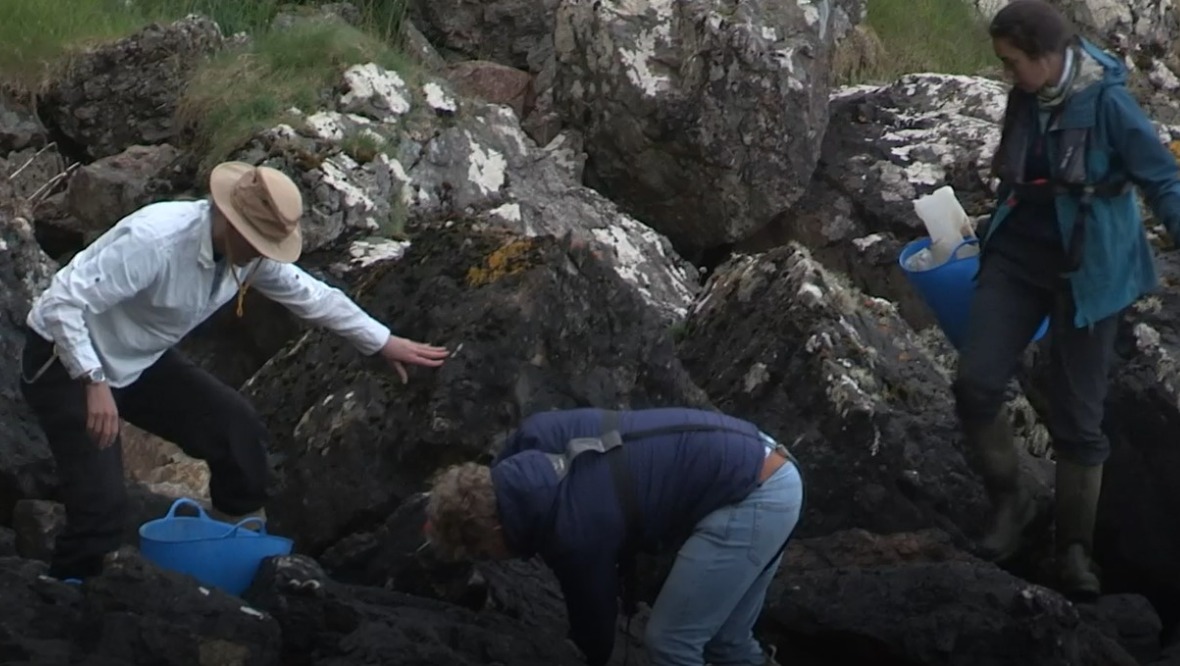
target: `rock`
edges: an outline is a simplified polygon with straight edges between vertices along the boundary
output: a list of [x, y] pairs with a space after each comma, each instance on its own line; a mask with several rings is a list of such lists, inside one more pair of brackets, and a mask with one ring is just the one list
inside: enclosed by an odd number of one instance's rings
[[82, 615], [82, 593], [76, 588], [44, 576], [47, 566], [42, 562], [13, 557], [2, 557], [0, 561], [0, 595], [5, 601], [0, 607], [0, 652], [6, 663], [47, 664], [65, 664], [83, 656], [80, 650], [71, 644], [77, 633]]
[[373, 63], [363, 65], [353, 65], [344, 72], [344, 78], [347, 91], [340, 99], [340, 110], [345, 113], [356, 114], [371, 119], [381, 121], [395, 120], [411, 108], [409, 87], [397, 72], [387, 71]]
[[207, 462], [189, 457], [177, 445], [124, 422], [120, 433], [126, 479], [143, 485], [149, 491], [168, 498], [188, 498], [207, 503], [210, 501], [208, 485], [210, 473]]
[[16, 548], [21, 557], [49, 562], [54, 551], [55, 539], [65, 524], [65, 507], [57, 502], [42, 500], [19, 500], [13, 509], [13, 527], [17, 534]]
[[834, 568], [865, 567], [890, 567], [918, 563], [965, 561], [975, 561], [974, 557], [956, 548], [950, 535], [940, 530], [934, 529], [886, 534], [880, 534], [855, 528], [835, 532], [820, 538], [792, 538], [785, 560], [793, 570], [806, 571]]
[[44, 577], [44, 563], [14, 558], [0, 558], [0, 587], [6, 602], [0, 610], [0, 652], [8, 663], [52, 664], [75, 663], [108, 666], [150, 663], [241, 666], [278, 665], [279, 628], [274, 619], [215, 589], [202, 588], [191, 578], [159, 569], [142, 560], [133, 550], [125, 549], [109, 556], [106, 572], [78, 587]]
[[510, 107], [519, 118], [523, 119], [531, 106], [532, 86], [533, 77], [528, 72], [491, 62], [474, 60], [457, 63], [448, 68], [446, 76], [455, 87], [457, 92], [465, 97], [475, 98], [494, 104], [500, 104]]
[[908, 561], [886, 564], [855, 560], [812, 567], [786, 566], [768, 593], [768, 603], [762, 621], [766, 633], [779, 647], [778, 660], [793, 664], [866, 663], [914, 666], [970, 664], [974, 666], [1007, 664], [1093, 666], [1135, 665], [1139, 663], [1111, 639], [1081, 617], [1077, 608], [1058, 594], [1023, 581], [987, 563], [959, 556], [939, 561]]
[[485, 0], [477, 3], [466, 0], [412, 0], [409, 4], [409, 15], [415, 24], [432, 43], [463, 58], [487, 60], [520, 69], [535, 69], [544, 59], [546, 53], [551, 53], [555, 11], [560, 0]]
[[0, 153], [0, 201], [23, 201], [35, 205], [34, 197], [51, 194], [55, 177], [64, 172], [66, 168], [59, 153], [53, 147], [29, 148], [8, 153], [6, 157]]
[[897, 303], [903, 316], [917, 329], [932, 326], [936, 320], [908, 281], [896, 262], [901, 249], [909, 241], [928, 234], [913, 210], [913, 200], [949, 184], [971, 217], [989, 216], [994, 207], [994, 185], [990, 176], [990, 161], [999, 142], [1008, 86], [985, 78], [915, 73], [886, 86], [857, 86], [841, 88], [832, 94], [831, 121], [823, 142], [821, 156], [805, 196], [788, 212], [780, 216], [735, 249], [741, 252], [753, 252], [795, 241], [807, 246], [825, 266], [848, 275], [854, 284], [868, 294]]
[[[377, 586], [416, 596], [441, 600], [478, 612], [501, 614], [515, 619], [525, 628], [549, 641], [558, 642], [565, 636], [568, 624], [565, 605], [556, 578], [539, 560], [487, 562], [451, 562], [437, 558], [431, 548], [423, 546], [422, 526], [424, 522], [425, 494], [416, 494], [401, 504], [380, 527], [372, 532], [354, 534], [331, 547], [320, 559], [334, 580], [352, 584]], [[641, 648], [642, 625], [633, 623], [629, 637], [625, 620], [620, 618], [616, 643], [619, 647], [630, 644], [631, 654], [628, 663], [626, 647], [617, 648], [612, 663], [625, 664], [646, 664]]]
[[92, 159], [118, 154], [131, 146], [175, 143], [178, 139], [173, 117], [180, 94], [201, 58], [216, 52], [224, 43], [219, 27], [209, 18], [191, 16], [169, 24], [153, 24], [130, 36], [88, 51], [76, 58], [63, 77], [51, 84], [42, 103], [46, 121], [71, 140], [79, 144]]
[[132, 549], [122, 549], [108, 557], [104, 574], [85, 583], [84, 617], [79, 627], [79, 647], [91, 654], [97, 653], [135, 663], [165, 660], [169, 663], [220, 664], [243, 666], [279, 664], [280, 627], [274, 618], [243, 603], [241, 599], [200, 585], [191, 577], [160, 569], [140, 558]]
[[268, 514], [276, 531], [296, 537], [301, 548], [313, 553], [351, 533], [375, 526], [406, 497], [421, 490], [425, 479], [443, 464], [488, 454], [522, 417], [539, 410], [590, 404], [617, 407], [665, 404], [706, 404], [706, 400], [676, 362], [667, 324], [592, 246], [545, 236], [527, 237], [507, 232], [472, 232], [463, 221], [422, 233], [400, 261], [377, 264], [354, 288], [359, 304], [402, 336], [446, 346], [455, 353], [442, 368], [427, 371], [411, 368], [411, 384], [402, 387], [389, 367], [359, 356], [347, 343], [321, 331], [310, 332], [275, 357], [243, 388], [271, 427], [274, 450], [284, 457]]
[[48, 141], [45, 128], [33, 112], [9, 93], [0, 90], [0, 158], [11, 152], [31, 148], [40, 148]]
[[15, 531], [7, 527], [0, 527], [0, 558], [14, 557], [17, 556], [17, 536]]
[[358, 657], [373, 663], [395, 663], [410, 666], [444, 664], [475, 666], [482, 664], [545, 665], [571, 665], [583, 663], [572, 647], [559, 636], [541, 636], [515, 620], [495, 612], [476, 613], [450, 604], [376, 588], [346, 586], [329, 579], [314, 560], [297, 555], [268, 559], [247, 596], [256, 605], [276, 617], [283, 628], [284, 646], [282, 664], [296, 666], [311, 663], [338, 666], [357, 663]]
[[1099, 629], [1108, 637], [1116, 641], [1141, 664], [1152, 663], [1161, 653], [1160, 639], [1162, 627], [1160, 617], [1145, 597], [1131, 594], [1105, 595], [1094, 604], [1079, 604], [1078, 608], [1081, 618]]
[[0, 202], [0, 357], [10, 360], [0, 365], [0, 524], [11, 525], [13, 506], [21, 499], [41, 499], [51, 496], [56, 486], [53, 460], [35, 416], [25, 403], [19, 387], [21, 370], [19, 361], [24, 347], [23, 327], [33, 296], [46, 286], [56, 267], [36, 244], [31, 227], [25, 219], [13, 216]]
[[[757, 256], [737, 256], [717, 269], [679, 334], [679, 358], [721, 411], [750, 419], [790, 448], [800, 461], [808, 495], [797, 534], [808, 537], [858, 527], [882, 534], [936, 527], [949, 533], [959, 546], [982, 529], [989, 504], [978, 476], [969, 468], [954, 411], [948, 374], [889, 302], [866, 296], [817, 263], [803, 247], [795, 243]], [[1022, 456], [1022, 464], [1039, 480], [1044, 472], [1030, 456]], [[1048, 501], [1043, 480], [1036, 491], [1040, 501]]]
[[[368, 236], [397, 237], [399, 226], [410, 228], [459, 218], [479, 227], [505, 227], [527, 235], [572, 235], [576, 240], [594, 245], [629, 283], [673, 323], [682, 317], [697, 290], [695, 269], [676, 254], [666, 238], [619, 211], [613, 203], [580, 184], [584, 157], [575, 133], [560, 134], [542, 149], [522, 132], [518, 117], [506, 107], [458, 97], [447, 80], [429, 78], [408, 92], [409, 109], [400, 114], [368, 116], [334, 110], [307, 112], [299, 123], [279, 126], [260, 135], [240, 159], [274, 166], [292, 175], [307, 191], [304, 246], [305, 253]], [[401, 76], [367, 67], [368, 90], [400, 90]], [[379, 144], [378, 151], [362, 162], [347, 152], [358, 136]]]
[[601, 2], [565, 2], [559, 6], [554, 40], [557, 60], [554, 104], [571, 127], [585, 132], [594, 185], [646, 224], [669, 236], [678, 248], [695, 251], [739, 240], [791, 206], [801, 196], [814, 169], [828, 118], [828, 70], [834, 44], [854, 23], [842, 6], [827, 2], [737, 3], [703, 0], [690, 2], [605, 0]]
[[125, 216], [148, 204], [167, 199], [174, 190], [172, 183], [173, 169], [181, 158], [180, 152], [170, 144], [155, 146], [131, 146], [119, 154], [101, 158], [76, 170], [69, 182], [66, 198], [68, 213], [79, 221], [90, 239], [97, 238]]
[[437, 72], [441, 71], [446, 67], [446, 63], [437, 50], [408, 17], [403, 17], [400, 28], [400, 35], [405, 53], [411, 57], [415, 63], [429, 71]]
[[[177, 345], [177, 349], [203, 368], [231, 387], [238, 388], [285, 345], [306, 330], [307, 326], [282, 305], [268, 299], [251, 289], [244, 300], [243, 316], [239, 318], [236, 313], [236, 299], [228, 302], [195, 328]], [[328, 279], [322, 272], [310, 269], [315, 276]], [[301, 264], [308, 260], [301, 258]]]

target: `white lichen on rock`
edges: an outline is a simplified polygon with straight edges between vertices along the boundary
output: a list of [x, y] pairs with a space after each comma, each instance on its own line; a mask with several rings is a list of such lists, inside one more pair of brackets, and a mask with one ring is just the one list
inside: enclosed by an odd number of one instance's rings
[[398, 73], [383, 68], [374, 63], [350, 66], [343, 74], [347, 91], [340, 99], [340, 107], [347, 112], [359, 114], [381, 122], [388, 122], [396, 119], [411, 109], [411, 93], [406, 83]]

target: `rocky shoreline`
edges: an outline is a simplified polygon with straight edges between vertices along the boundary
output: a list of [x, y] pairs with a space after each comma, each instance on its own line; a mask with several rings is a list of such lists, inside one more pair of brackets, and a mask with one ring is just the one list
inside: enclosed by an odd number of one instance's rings
[[[984, 167], [998, 139], [1004, 84], [980, 77], [917, 73], [880, 86], [830, 87], [828, 69], [846, 36], [865, 19], [860, 2], [743, 3], [735, 14], [718, 2], [605, 3], [414, 1], [406, 27], [420, 69], [411, 77], [364, 61], [347, 68], [322, 103], [258, 134], [234, 156], [290, 173], [306, 192], [304, 267], [345, 289], [402, 335], [461, 350], [439, 371], [415, 372], [405, 387], [329, 335], [306, 328], [280, 308], [252, 296], [241, 320], [223, 311], [185, 339], [183, 350], [253, 400], [274, 433], [271, 530], [295, 538], [297, 554], [269, 561], [243, 598], [230, 597], [149, 565], [135, 553], [136, 525], [165, 511], [172, 497], [205, 493], [207, 469], [146, 433], [124, 438], [132, 501], [126, 543], [102, 576], [75, 588], [42, 575], [62, 515], [50, 452], [18, 392], [18, 364], [0, 364], [0, 615], [0, 664], [122, 665], [580, 664], [565, 636], [564, 608], [554, 580], [537, 562], [452, 564], [419, 549], [424, 479], [447, 463], [486, 457], [520, 418], [535, 411], [584, 405], [621, 408], [676, 404], [721, 409], [752, 420], [793, 449], [809, 483], [806, 510], [758, 628], [785, 664], [1101, 666], [1180, 663], [1180, 532], [1176, 532], [1180, 353], [1180, 259], [1164, 241], [1156, 256], [1166, 288], [1127, 313], [1106, 423], [1115, 447], [1103, 491], [1096, 542], [1109, 593], [1094, 604], [1073, 604], [1054, 592], [1043, 567], [1050, 543], [1052, 465], [1041, 420], [1043, 365], [1039, 348], [1030, 349], [1011, 399], [1024, 465], [1038, 477], [1043, 526], [1025, 558], [1004, 570], [971, 554], [988, 505], [981, 481], [967, 466], [949, 388], [954, 358], [896, 266], [899, 248], [922, 233], [909, 201], [951, 183], [972, 216], [986, 215], [992, 195]], [[62, 260], [136, 207], [169, 197], [200, 196], [199, 157], [184, 149], [187, 129], [175, 120], [175, 104], [198, 61], [242, 44], [206, 17], [194, 16], [93, 48], [33, 103], [17, 94], [0, 98], [0, 354], [18, 359], [28, 302]], [[1143, 104], [1158, 118], [1161, 141], [1180, 140], [1165, 58], [1150, 60], [1159, 35], [1143, 26], [1158, 2], [1135, 0], [1129, 18], [1092, 25], [1144, 72]], [[614, 664], [642, 664], [642, 613], [630, 626], [621, 618]], [[386, 149], [362, 156], [345, 145], [362, 131], [387, 138]], [[668, 562], [644, 565], [649, 601]], [[393, 216], [403, 217], [405, 237], [382, 232]], [[337, 7], [318, 20], [348, 20], [351, 12]]]

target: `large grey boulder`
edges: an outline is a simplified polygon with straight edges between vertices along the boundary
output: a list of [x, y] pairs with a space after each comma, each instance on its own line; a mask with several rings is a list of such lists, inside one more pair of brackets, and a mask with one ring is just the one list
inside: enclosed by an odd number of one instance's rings
[[555, 107], [569, 125], [584, 132], [590, 161], [589, 182], [648, 225], [669, 236], [677, 247], [699, 249], [738, 240], [793, 204], [803, 193], [815, 166], [828, 118], [828, 69], [834, 45], [860, 17], [830, 0], [787, 2], [692, 0], [681, 2], [604, 0], [600, 2], [563, 2], [558, 9], [555, 39], [557, 66], [553, 91]]

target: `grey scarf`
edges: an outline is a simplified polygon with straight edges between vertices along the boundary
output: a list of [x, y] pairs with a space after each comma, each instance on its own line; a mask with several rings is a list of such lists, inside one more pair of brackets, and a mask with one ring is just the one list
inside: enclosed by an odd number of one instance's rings
[[1066, 50], [1062, 75], [1057, 83], [1042, 87], [1037, 93], [1037, 100], [1042, 109], [1051, 109], [1060, 106], [1069, 95], [1077, 78], [1080, 67], [1081, 54], [1076, 47], [1071, 47]]

